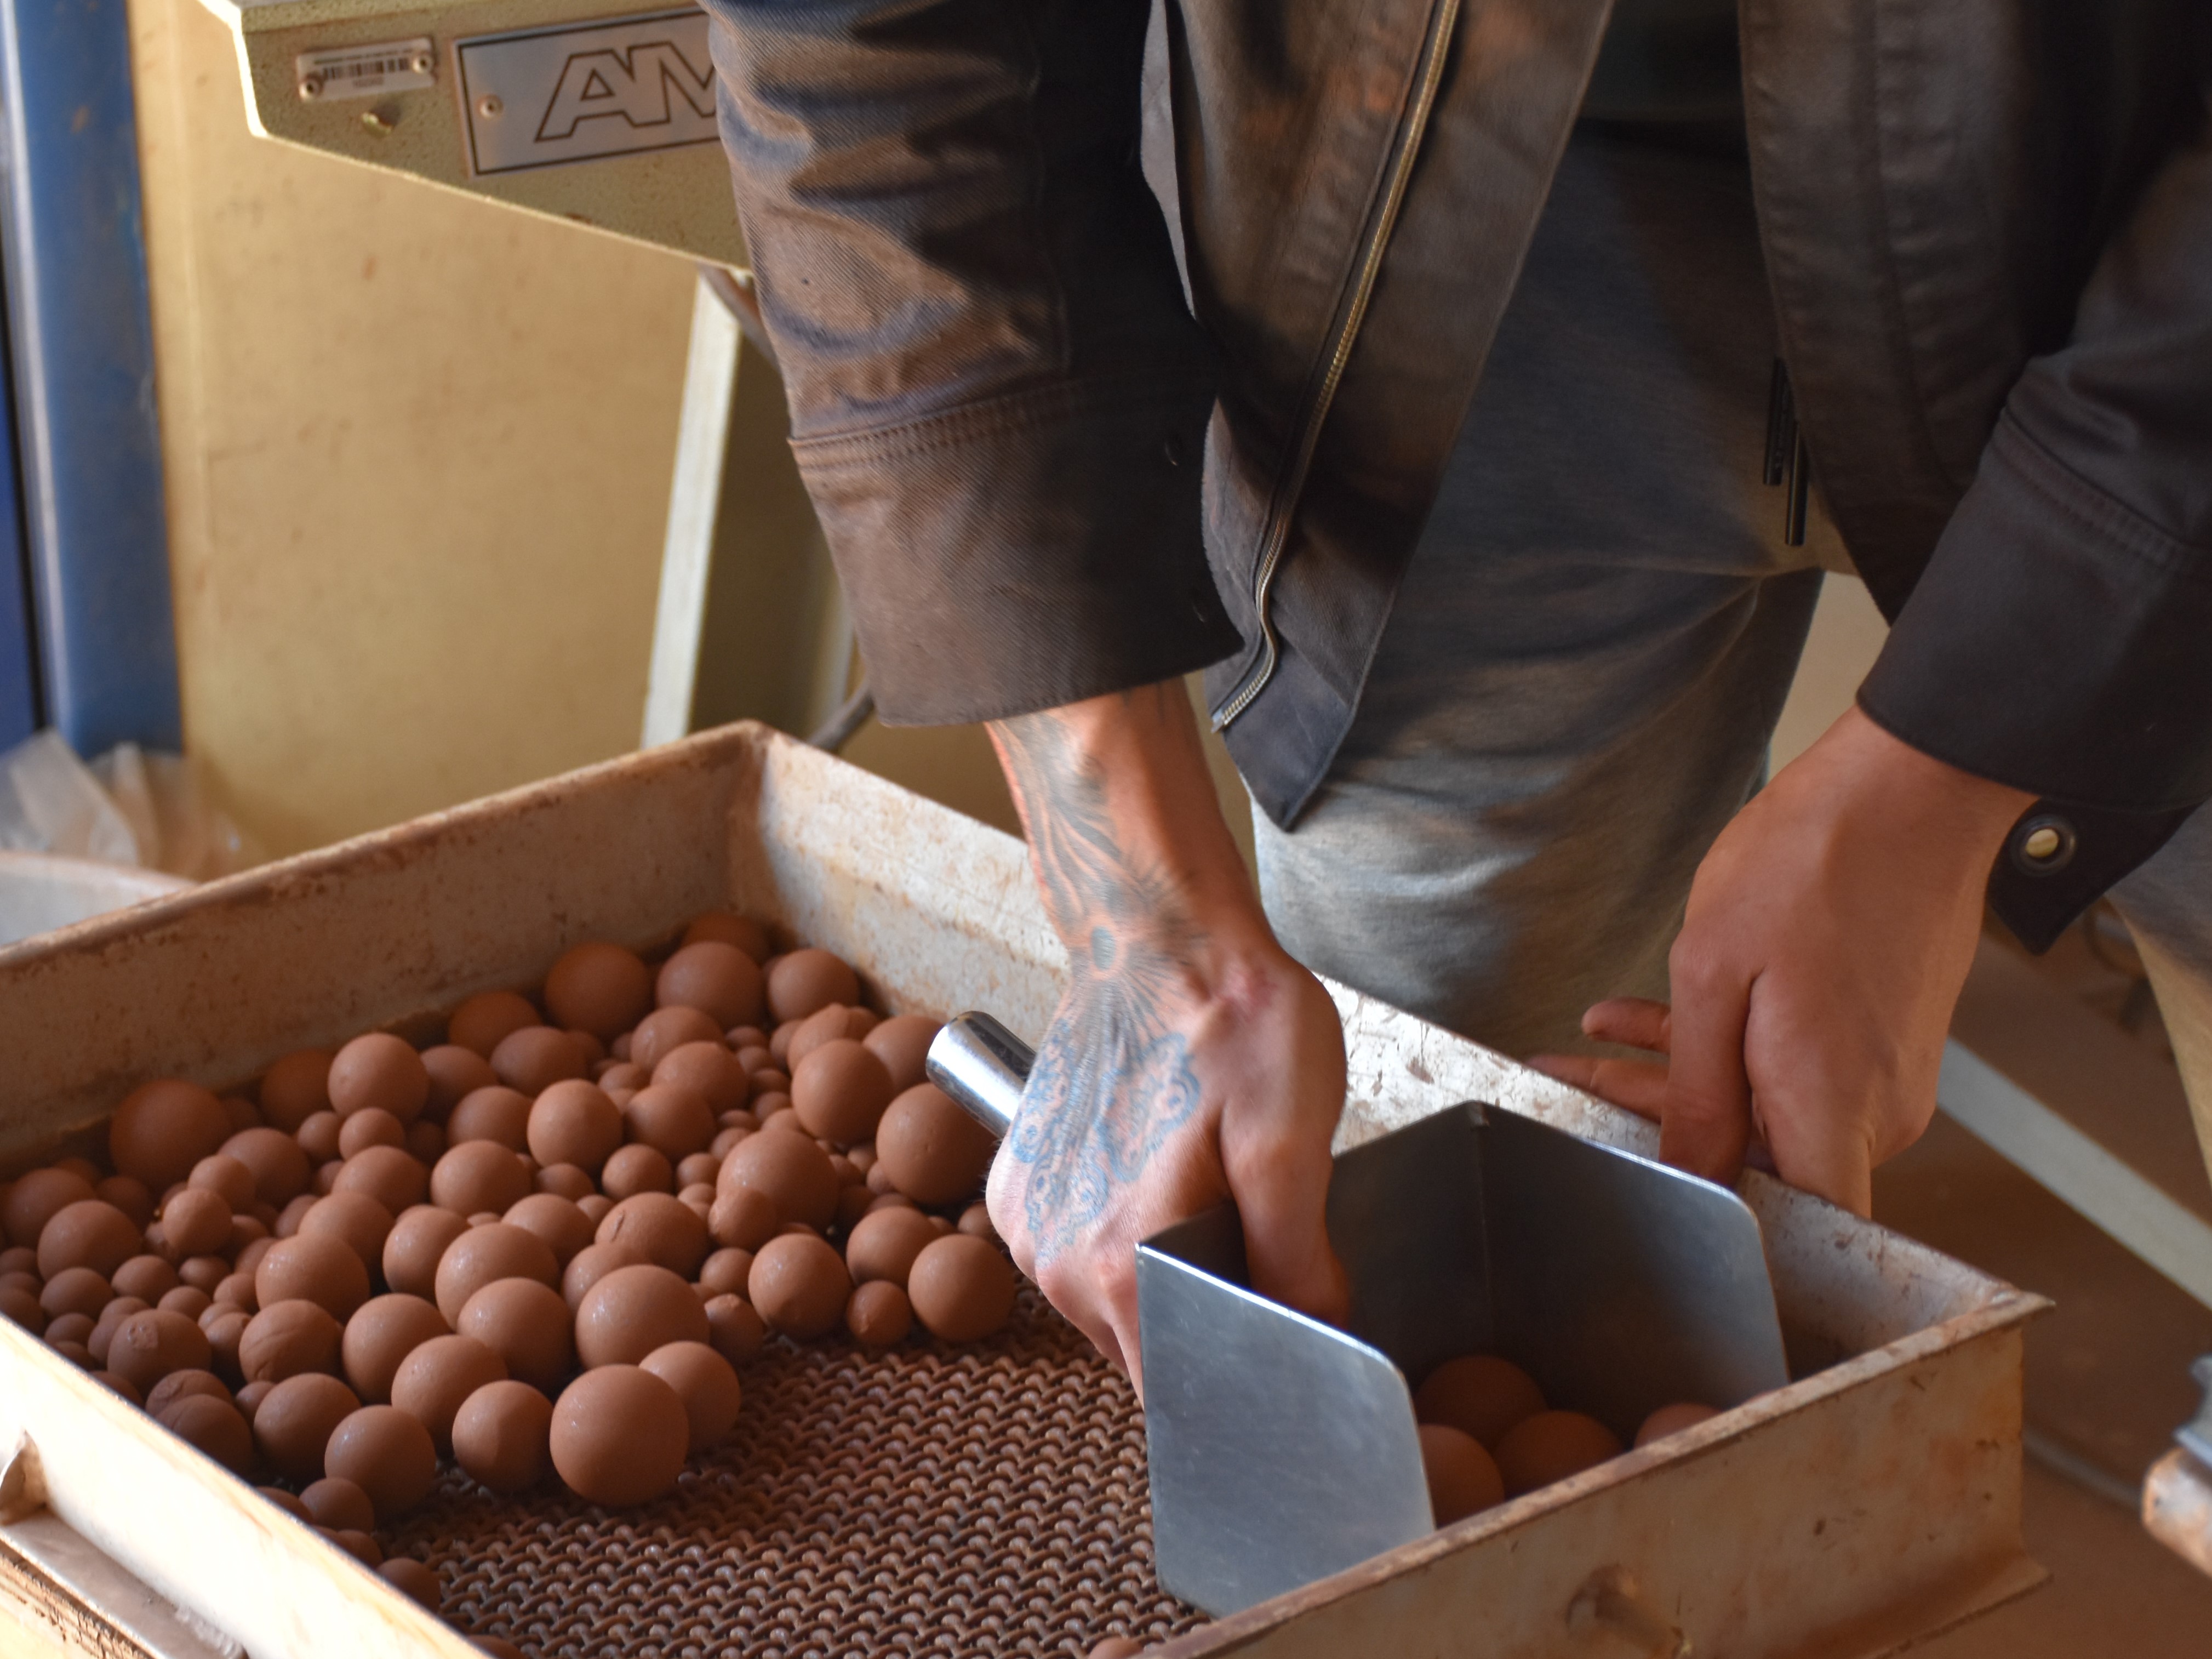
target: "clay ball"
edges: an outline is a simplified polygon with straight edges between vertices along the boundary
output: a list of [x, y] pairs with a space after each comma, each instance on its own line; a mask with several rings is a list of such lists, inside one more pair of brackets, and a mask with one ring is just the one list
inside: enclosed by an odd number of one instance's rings
[[584, 1077], [589, 1065], [584, 1050], [568, 1032], [550, 1026], [535, 1025], [515, 1030], [501, 1040], [489, 1058], [498, 1081], [532, 1098], [557, 1081]]
[[151, 1414], [169, 1431], [235, 1474], [247, 1474], [253, 1462], [254, 1443], [251, 1426], [227, 1396], [220, 1398], [197, 1394], [175, 1399]]
[[860, 1000], [858, 977], [848, 964], [827, 951], [810, 948], [795, 951], [776, 959], [766, 979], [766, 999], [769, 1013], [779, 1023], [802, 1019], [830, 1004], [854, 1005]]
[[653, 1085], [673, 1085], [692, 1090], [705, 1098], [714, 1115], [743, 1108], [750, 1095], [747, 1072], [728, 1048], [720, 1042], [701, 1041], [682, 1044], [664, 1055], [649, 1076]]
[[635, 1143], [620, 1147], [607, 1161], [601, 1171], [600, 1181], [602, 1190], [610, 1199], [617, 1201], [644, 1193], [668, 1193], [673, 1185], [673, 1167], [668, 1158], [656, 1148]]
[[768, 1199], [786, 1223], [796, 1221], [817, 1229], [827, 1229], [836, 1213], [840, 1183], [827, 1153], [804, 1135], [764, 1130], [750, 1135], [729, 1152], [718, 1178], [718, 1197], [735, 1188], [751, 1188]]
[[[108, 1279], [88, 1267], [68, 1267], [45, 1281], [38, 1293], [40, 1304], [50, 1322], [66, 1316], [83, 1316], [88, 1321], [85, 1334], [89, 1334], [90, 1323], [117, 1292]], [[127, 1263], [117, 1270], [119, 1276], [128, 1267]]]
[[677, 1006], [660, 1008], [641, 1022], [630, 1036], [629, 1060], [651, 1073], [662, 1060], [678, 1048], [695, 1042], [721, 1043], [722, 1030], [710, 1015], [690, 1006]]
[[116, 1171], [142, 1182], [151, 1193], [161, 1193], [186, 1179], [197, 1162], [218, 1150], [233, 1132], [228, 1112], [216, 1096], [202, 1086], [179, 1079], [167, 1079], [148, 1082], [131, 1092], [117, 1109], [109, 1124], [109, 1155]]
[[326, 1082], [331, 1109], [343, 1119], [356, 1112], [373, 1109], [385, 1111], [403, 1126], [415, 1121], [428, 1099], [429, 1076], [414, 1047], [391, 1033], [376, 1032], [358, 1036], [340, 1048], [331, 1062]]
[[884, 1110], [873, 1136], [878, 1162], [896, 1189], [927, 1206], [947, 1206], [972, 1198], [980, 1190], [998, 1144], [990, 1133], [934, 1085], [925, 1083], [901, 1093]]
[[1638, 1448], [1694, 1426], [1719, 1414], [1715, 1408], [1692, 1402], [1683, 1402], [1662, 1406], [1647, 1415], [1637, 1431], [1633, 1443]]
[[339, 1351], [345, 1379], [364, 1402], [388, 1403], [394, 1376], [407, 1356], [422, 1344], [450, 1333], [449, 1325], [433, 1304], [419, 1296], [396, 1292], [371, 1298], [346, 1322]]
[[440, 1261], [434, 1280], [434, 1298], [441, 1315], [454, 1324], [468, 1298], [484, 1285], [507, 1278], [526, 1278], [550, 1286], [559, 1282], [560, 1270], [550, 1249], [537, 1236], [518, 1226], [498, 1221], [469, 1229], [450, 1243]]
[[326, 1475], [307, 1485], [296, 1500], [310, 1522], [329, 1529], [369, 1531], [376, 1526], [376, 1510], [369, 1493], [358, 1482], [341, 1475]]
[[323, 1462], [327, 1475], [352, 1480], [368, 1494], [379, 1523], [387, 1525], [427, 1498], [436, 1477], [437, 1453], [428, 1431], [416, 1418], [389, 1405], [370, 1404], [350, 1413], [339, 1422], [326, 1443]]
[[763, 1010], [763, 978], [757, 963], [735, 945], [714, 940], [703, 940], [681, 947], [663, 963], [655, 979], [655, 1000], [659, 1007], [689, 1006], [707, 1014], [719, 1031], [758, 1020]]
[[732, 945], [743, 951], [757, 963], [764, 963], [773, 952], [767, 929], [759, 922], [726, 912], [711, 912], [702, 915], [689, 924], [680, 942], [685, 947], [708, 939]]
[[612, 1506], [642, 1503], [662, 1494], [674, 1485], [687, 1454], [690, 1419], [677, 1392], [660, 1378], [634, 1364], [609, 1364], [589, 1370], [568, 1385], [556, 1405], [549, 1437], [553, 1466], [570, 1489], [590, 1502]]
[[394, 1224], [391, 1212], [366, 1193], [346, 1190], [317, 1200], [302, 1218], [295, 1237], [330, 1237], [347, 1245], [367, 1267], [380, 1265], [386, 1243]]
[[133, 1256], [117, 1268], [111, 1279], [113, 1294], [135, 1296], [152, 1304], [180, 1283], [174, 1267], [160, 1255], [149, 1254]]
[[456, 1416], [469, 1396], [488, 1383], [506, 1380], [504, 1363], [488, 1346], [472, 1338], [457, 1334], [434, 1338], [413, 1350], [401, 1364], [393, 1379], [391, 1404], [422, 1422], [441, 1455], [451, 1451], [451, 1434]]
[[331, 1191], [357, 1191], [368, 1194], [395, 1217], [423, 1200], [428, 1191], [428, 1168], [410, 1153], [397, 1147], [372, 1146], [346, 1160], [339, 1168], [331, 1184]]
[[380, 1577], [416, 1603], [435, 1615], [442, 1607], [442, 1588], [436, 1571], [422, 1563], [406, 1557], [392, 1557], [380, 1563], [376, 1570]]
[[708, 1223], [680, 1200], [660, 1193], [645, 1193], [618, 1202], [598, 1226], [593, 1241], [599, 1243], [633, 1243], [646, 1259], [688, 1279], [696, 1273], [706, 1255], [708, 1242]]
[[[37, 1236], [39, 1273], [49, 1279], [67, 1268], [82, 1267], [106, 1278], [142, 1249], [145, 1242], [140, 1230], [116, 1206], [88, 1197], [64, 1206], [46, 1220]], [[228, 1212], [223, 1218], [227, 1231]]]
[[1440, 1528], [1502, 1501], [1505, 1493], [1498, 1465], [1479, 1440], [1457, 1428], [1440, 1424], [1422, 1424], [1419, 1430], [1421, 1454], [1435, 1523]]
[[864, 1347], [887, 1348], [903, 1340], [912, 1328], [912, 1307], [907, 1294], [898, 1284], [885, 1279], [857, 1285], [848, 1302], [845, 1315], [846, 1328]]
[[854, 1225], [847, 1239], [846, 1259], [855, 1282], [887, 1281], [904, 1290], [915, 1259], [939, 1237], [928, 1217], [911, 1206], [898, 1206], [869, 1211]]
[[340, 1121], [337, 1151], [341, 1160], [374, 1146], [408, 1146], [408, 1129], [389, 1113], [379, 1108], [368, 1108], [357, 1111]]
[[253, 1276], [257, 1302], [264, 1308], [286, 1299], [304, 1299], [319, 1304], [342, 1322], [369, 1298], [370, 1279], [362, 1260], [346, 1242], [332, 1235], [301, 1233], [274, 1243], [262, 1257]]
[[678, 1341], [656, 1348], [641, 1362], [641, 1368], [667, 1383], [683, 1401], [689, 1425], [688, 1454], [696, 1455], [719, 1442], [735, 1423], [740, 1409], [741, 1387], [732, 1364], [714, 1348], [702, 1341]]
[[222, 1153], [237, 1160], [253, 1177], [255, 1198], [262, 1203], [280, 1208], [307, 1188], [313, 1171], [307, 1156], [291, 1135], [276, 1127], [260, 1127], [239, 1131], [222, 1144]]
[[1504, 1434], [1494, 1455], [1508, 1494], [1516, 1497], [1571, 1476], [1619, 1455], [1622, 1449], [1619, 1439], [1602, 1423], [1578, 1412], [1551, 1410], [1527, 1418]]
[[[495, 1082], [466, 1094], [452, 1109], [443, 1132], [447, 1147], [471, 1141], [494, 1142], [513, 1152], [523, 1152], [528, 1146], [527, 1126], [534, 1109], [531, 1097], [511, 1087]], [[573, 1079], [569, 1084], [556, 1083], [548, 1092], [575, 1085]]]
[[386, 1237], [380, 1259], [385, 1280], [391, 1289], [428, 1300], [434, 1297], [436, 1267], [447, 1248], [468, 1228], [465, 1218], [434, 1206], [424, 1204], [408, 1209], [398, 1218]]
[[340, 1361], [343, 1328], [326, 1309], [307, 1300], [295, 1299], [264, 1305], [249, 1321], [239, 1341], [238, 1366], [246, 1382], [276, 1383], [305, 1373], [335, 1371]]
[[704, 1309], [690, 1285], [677, 1273], [657, 1265], [644, 1263], [617, 1267], [599, 1278], [577, 1303], [574, 1331], [577, 1356], [586, 1368], [637, 1363], [655, 1349], [672, 1341], [705, 1341], [709, 1331]]
[[917, 1317], [933, 1334], [945, 1341], [970, 1342], [995, 1333], [1004, 1326], [1012, 1312], [1018, 1285], [1012, 1266], [995, 1246], [971, 1236], [953, 1232], [929, 1243], [915, 1259], [905, 1286]]
[[848, 1146], [872, 1138], [893, 1095], [890, 1073], [879, 1058], [862, 1043], [847, 1037], [822, 1043], [798, 1062], [792, 1079], [791, 1095], [796, 1112], [810, 1134]]
[[890, 1077], [895, 1095], [927, 1080], [925, 1066], [927, 1051], [940, 1028], [939, 1021], [915, 1015], [901, 1015], [884, 1020], [872, 1029], [863, 1039], [865, 1045], [882, 1061]]
[[502, 1219], [537, 1236], [552, 1250], [557, 1265], [564, 1269], [578, 1252], [593, 1242], [596, 1229], [571, 1199], [540, 1190], [519, 1200], [504, 1213]]
[[710, 1345], [733, 1365], [741, 1364], [757, 1357], [766, 1340], [766, 1326], [748, 1302], [733, 1293], [714, 1297], [706, 1303], [705, 1310], [708, 1320]]
[[757, 1254], [748, 1278], [749, 1300], [770, 1328], [796, 1338], [811, 1339], [824, 1335], [841, 1322], [852, 1286], [845, 1265], [834, 1248], [811, 1233], [788, 1233], [772, 1238]]
[[294, 1134], [313, 1115], [330, 1109], [327, 1079], [333, 1056], [329, 1050], [307, 1049], [289, 1053], [271, 1064], [258, 1088], [258, 1100], [265, 1126], [287, 1135]]
[[530, 1154], [542, 1165], [572, 1165], [595, 1174], [623, 1140], [623, 1115], [601, 1087], [579, 1079], [559, 1081], [545, 1090], [529, 1108], [526, 1133]]
[[544, 1392], [518, 1381], [487, 1382], [469, 1395], [454, 1417], [450, 1435], [453, 1459], [467, 1474], [490, 1490], [503, 1494], [520, 1493], [541, 1481], [550, 1468], [549, 1439], [554, 1405]]
[[497, 1086], [497, 1079], [485, 1057], [464, 1046], [450, 1042], [434, 1046], [422, 1051], [421, 1058], [430, 1081], [429, 1096], [419, 1121], [444, 1122], [456, 1105], [469, 1094], [482, 1088]]
[[579, 1306], [585, 1294], [601, 1278], [618, 1267], [645, 1264], [646, 1257], [635, 1243], [625, 1243], [588, 1245], [574, 1255], [563, 1269], [561, 1287], [564, 1299], [572, 1310]]
[[781, 1213], [764, 1193], [748, 1187], [719, 1188], [707, 1220], [711, 1236], [717, 1244], [750, 1251], [777, 1234], [783, 1224]]
[[634, 952], [611, 943], [594, 942], [575, 945], [556, 960], [546, 980], [544, 1000], [554, 1022], [562, 1027], [588, 1031], [605, 1041], [635, 1025], [653, 1006], [653, 977], [645, 963]]
[[106, 1366], [143, 1393], [172, 1371], [186, 1369], [206, 1370], [213, 1356], [208, 1338], [193, 1319], [179, 1313], [155, 1309], [136, 1313], [121, 1322], [112, 1333], [104, 1358]]
[[204, 1189], [217, 1194], [232, 1211], [246, 1210], [258, 1200], [254, 1175], [244, 1163], [223, 1151], [218, 1151], [196, 1164], [185, 1184], [190, 1188]]
[[1518, 1423], [1547, 1409], [1545, 1399], [1533, 1378], [1513, 1363], [1492, 1355], [1469, 1355], [1446, 1361], [1428, 1375], [1414, 1395], [1415, 1415], [1420, 1423], [1448, 1425], [1472, 1437], [1493, 1450], [1504, 1434]]
[[657, 1082], [637, 1092], [621, 1110], [629, 1140], [658, 1149], [672, 1164], [707, 1149], [717, 1128], [714, 1113], [705, 1095], [683, 1084]]
[[305, 1372], [276, 1383], [261, 1400], [252, 1418], [255, 1443], [265, 1460], [282, 1476], [300, 1484], [322, 1476], [324, 1452], [338, 1425], [361, 1404], [348, 1387], [333, 1376]]
[[52, 1168], [28, 1171], [8, 1188], [0, 1201], [0, 1221], [8, 1235], [21, 1246], [33, 1248], [32, 1265], [35, 1265], [35, 1244], [47, 1222], [65, 1206], [96, 1199], [94, 1185], [75, 1171]]
[[461, 1002], [449, 1019], [447, 1035], [449, 1042], [471, 1050], [489, 1059], [499, 1042], [514, 1031], [540, 1024], [539, 1012], [528, 1000], [512, 991], [494, 991], [476, 994]]
[[510, 1377], [552, 1395], [574, 1366], [570, 1310], [557, 1291], [534, 1279], [513, 1278], [493, 1281], [475, 1291], [464, 1305], [454, 1328], [458, 1334], [480, 1341], [500, 1357]]
[[465, 1217], [488, 1211], [501, 1214], [532, 1191], [531, 1172], [518, 1153], [489, 1140], [471, 1140], [452, 1146], [441, 1158], [430, 1176], [431, 1203]]

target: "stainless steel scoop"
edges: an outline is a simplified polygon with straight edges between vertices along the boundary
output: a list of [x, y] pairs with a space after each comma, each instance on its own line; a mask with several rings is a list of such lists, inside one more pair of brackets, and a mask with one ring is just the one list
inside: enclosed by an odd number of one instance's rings
[[[1729, 1407], [1788, 1381], [1781, 1333], [1756, 1218], [1728, 1188], [1492, 1107], [1468, 1102], [1340, 1155], [1328, 1196], [1328, 1231], [1351, 1279], [1352, 1316], [1340, 1330], [1261, 1297], [1249, 1288], [1240, 1218], [1227, 1204], [1162, 1231], [1137, 1246], [1150, 1480], [1158, 1577], [1168, 1592], [1218, 1617], [1329, 1575], [1434, 1529], [1408, 1385], [1443, 1360], [1475, 1352], [1504, 1354], [1530, 1371], [1550, 1401], [1595, 1415], [1626, 1442], [1650, 1411], [1678, 1401]], [[989, 1015], [970, 1012], [945, 1025], [927, 1056], [931, 1080], [1001, 1137], [1018, 1109], [1032, 1052]]]

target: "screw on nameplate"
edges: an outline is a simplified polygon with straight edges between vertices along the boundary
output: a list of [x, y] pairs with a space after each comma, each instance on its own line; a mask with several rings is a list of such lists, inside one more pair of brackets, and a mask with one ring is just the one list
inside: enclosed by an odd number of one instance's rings
[[1634, 1577], [1618, 1565], [1601, 1568], [1586, 1580], [1568, 1607], [1565, 1622], [1570, 1632], [1602, 1630], [1625, 1640], [1644, 1659], [1692, 1659], [1692, 1643], [1680, 1629], [1666, 1620], [1641, 1597]]

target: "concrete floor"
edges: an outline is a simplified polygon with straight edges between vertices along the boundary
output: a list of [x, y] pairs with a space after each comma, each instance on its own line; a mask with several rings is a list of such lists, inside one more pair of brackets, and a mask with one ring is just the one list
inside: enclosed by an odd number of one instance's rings
[[2185, 1369], [2195, 1356], [2212, 1352], [2212, 1312], [2155, 1273], [1949, 1120], [1940, 1116], [1921, 1143], [1877, 1175], [1876, 1219], [2057, 1303], [2027, 1338], [2027, 1412], [2031, 1433], [2102, 1474], [2103, 1495], [2031, 1459], [2026, 1485], [2026, 1534], [2030, 1551], [2053, 1575], [2045, 1588], [1976, 1622], [1913, 1649], [1917, 1659], [2197, 1659], [2212, 1654], [2212, 1584], [2152, 1540], [2112, 1489], [2132, 1490], [2198, 1401]]

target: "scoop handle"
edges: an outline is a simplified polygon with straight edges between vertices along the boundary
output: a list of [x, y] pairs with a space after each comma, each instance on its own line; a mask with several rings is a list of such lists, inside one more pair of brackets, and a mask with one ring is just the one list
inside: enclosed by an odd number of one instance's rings
[[925, 1060], [927, 1079], [997, 1137], [1003, 1139], [1014, 1119], [1035, 1052], [989, 1013], [971, 1011], [946, 1022], [933, 1041]]

